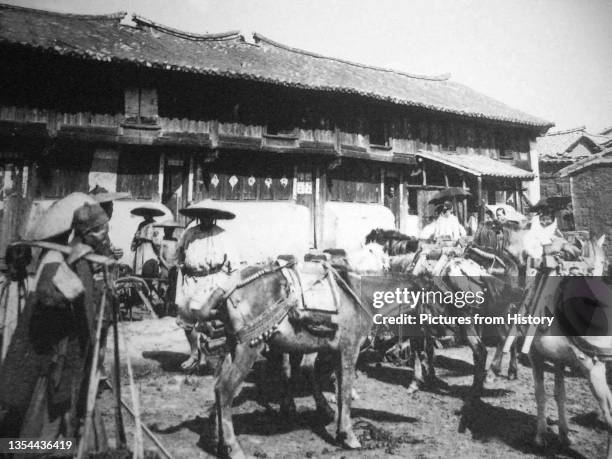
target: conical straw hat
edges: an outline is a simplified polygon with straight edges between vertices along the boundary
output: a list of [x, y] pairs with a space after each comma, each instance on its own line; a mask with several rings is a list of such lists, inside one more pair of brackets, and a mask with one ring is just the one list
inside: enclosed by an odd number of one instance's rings
[[179, 210], [180, 213], [190, 218], [208, 218], [216, 220], [225, 219], [227, 220], [235, 218], [235, 214], [225, 209], [216, 202], [210, 199], [206, 199]]
[[492, 204], [490, 205], [486, 205], [487, 209], [495, 216], [498, 209], [504, 209], [506, 219], [510, 221], [522, 222], [527, 218], [522, 214], [514, 209], [512, 206], [505, 204]]
[[72, 226], [73, 217], [75, 210], [87, 203], [92, 204], [96, 203], [93, 197], [81, 192], [74, 192], [59, 200], [52, 204], [30, 227], [25, 230], [24, 240], [43, 240], [55, 237], [70, 230]]
[[154, 206], [150, 205], [142, 205], [131, 210], [130, 213], [133, 215], [145, 217], [148, 216], [153, 216], [153, 217], [165, 215], [164, 211]]

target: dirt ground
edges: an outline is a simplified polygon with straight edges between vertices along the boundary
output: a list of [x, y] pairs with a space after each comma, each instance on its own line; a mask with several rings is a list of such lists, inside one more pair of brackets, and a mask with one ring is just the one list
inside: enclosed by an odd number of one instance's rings
[[[306, 388], [296, 395], [298, 414], [295, 420], [282, 419], [278, 413], [278, 384], [275, 375], [266, 375], [265, 361], [258, 362], [235, 401], [233, 418], [236, 432], [245, 452], [258, 458], [350, 458], [413, 457], [426, 458], [449, 457], [462, 458], [491, 457], [499, 458], [530, 457], [593, 458], [605, 456], [606, 432], [597, 407], [585, 380], [568, 374], [566, 381], [568, 417], [572, 442], [571, 448], [562, 448], [556, 440], [556, 408], [553, 398], [553, 376], [549, 371], [546, 376], [548, 398], [549, 447], [542, 451], [533, 444], [536, 422], [531, 369], [520, 364], [518, 381], [509, 381], [504, 376], [487, 385], [485, 395], [477, 411], [466, 417], [466, 431], [458, 432], [463, 398], [471, 382], [471, 354], [467, 348], [449, 348], [438, 352], [436, 359], [437, 374], [448, 386], [435, 391], [406, 394], [412, 373], [408, 368], [371, 364], [361, 368], [356, 384], [360, 399], [353, 402], [352, 416], [357, 434], [361, 436], [364, 448], [357, 451], [342, 450], [335, 443], [335, 424], [322, 425], [315, 414], [313, 401]], [[211, 457], [215, 450], [210, 442], [206, 415], [213, 403], [213, 378], [210, 374], [184, 375], [178, 366], [187, 356], [187, 344], [182, 331], [170, 318], [121, 324], [127, 338], [130, 357], [140, 392], [142, 419], [175, 458], [194, 457]], [[110, 390], [102, 392], [105, 422], [111, 437], [113, 429], [113, 401]], [[258, 389], [253, 382], [264, 377], [267, 383]], [[126, 385], [122, 394], [129, 401], [129, 392]], [[113, 360], [109, 350], [106, 360], [107, 365]], [[147, 439], [146, 448], [154, 448]]]

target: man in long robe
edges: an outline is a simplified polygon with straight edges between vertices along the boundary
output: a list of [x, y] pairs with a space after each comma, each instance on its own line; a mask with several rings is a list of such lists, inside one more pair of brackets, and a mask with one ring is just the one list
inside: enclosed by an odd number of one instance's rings
[[450, 201], [446, 201], [443, 205], [439, 217], [433, 223], [424, 227], [419, 238], [427, 241], [433, 239], [437, 242], [447, 242], [456, 243], [461, 238], [466, 236], [465, 228], [460, 224], [458, 219], [453, 213], [453, 206]]
[[[201, 212], [197, 215], [198, 223], [185, 231], [178, 242], [178, 257], [181, 268], [177, 282], [176, 302], [178, 309], [178, 324], [184, 328], [190, 347], [190, 357], [181, 365], [184, 370], [192, 369], [199, 365], [206, 365], [205, 357], [201, 353], [198, 345], [199, 335], [196, 329], [196, 324], [215, 320], [215, 312], [214, 307], [220, 300], [232, 284], [232, 279], [229, 274], [236, 263], [228, 233], [222, 228], [217, 225], [213, 214], [208, 213], [205, 207], [190, 210]], [[228, 212], [229, 218], [233, 218], [233, 214]]]
[[[27, 437], [50, 441], [79, 437], [84, 414], [89, 372], [93, 354], [95, 334], [95, 318], [100, 302], [101, 292], [94, 281], [92, 263], [85, 258], [91, 251], [108, 256], [112, 255], [108, 238], [108, 217], [97, 203], [87, 203], [74, 212], [73, 226], [75, 234], [70, 244], [71, 252], [68, 256], [58, 250], [49, 249], [42, 256], [35, 276], [33, 289], [0, 372], [0, 404], [4, 410], [4, 419], [0, 420], [0, 426], [11, 436]], [[47, 240], [66, 246], [69, 232], [64, 232]], [[104, 435], [99, 430], [95, 436], [99, 443], [94, 448], [104, 448]]]

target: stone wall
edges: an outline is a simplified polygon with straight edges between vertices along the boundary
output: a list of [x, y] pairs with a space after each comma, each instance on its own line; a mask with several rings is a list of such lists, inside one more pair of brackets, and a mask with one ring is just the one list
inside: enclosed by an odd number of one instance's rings
[[608, 165], [584, 169], [571, 177], [571, 189], [576, 229], [589, 231], [592, 236], [598, 236], [606, 232], [606, 252], [609, 260], [612, 260], [612, 166]]

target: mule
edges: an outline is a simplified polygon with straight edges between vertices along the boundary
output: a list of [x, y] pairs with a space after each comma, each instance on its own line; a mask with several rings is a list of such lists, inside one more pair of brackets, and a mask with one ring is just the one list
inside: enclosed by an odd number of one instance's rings
[[[521, 302], [526, 287], [518, 280], [524, 275], [530, 259], [541, 259], [544, 253], [544, 246], [553, 243], [554, 250], [563, 250], [576, 255], [577, 249], [561, 238], [553, 239], [556, 229], [555, 224], [543, 229], [537, 219], [530, 225], [519, 224], [515, 222], [486, 222], [480, 226], [474, 237], [473, 246], [467, 250], [464, 258], [454, 258], [443, 268], [441, 276], [445, 281], [447, 288], [454, 292], [471, 290], [475, 292], [487, 288], [487, 300], [483, 305], [482, 315], [505, 316], [513, 305]], [[494, 331], [498, 339], [498, 346], [487, 378], [487, 350], [482, 338], [482, 329], [473, 324], [458, 325], [454, 330], [462, 336], [472, 351], [474, 362], [474, 377], [470, 393], [470, 400], [478, 399], [482, 393], [485, 381], [494, 379], [495, 373], [499, 374], [504, 340], [509, 328], [505, 325], [494, 326]], [[515, 378], [517, 371], [516, 342], [511, 348], [509, 378]], [[425, 346], [426, 350], [425, 356], [429, 363], [426, 368], [433, 369], [433, 346]], [[439, 305], [427, 305], [436, 314], [449, 314], [448, 309]], [[411, 263], [415, 275], [425, 268], [419, 263]], [[461, 310], [452, 312], [469, 315], [471, 311]], [[436, 382], [436, 377], [429, 377], [427, 381]], [[393, 258], [390, 265], [394, 266]], [[485, 263], [490, 269], [484, 268]]]
[[[544, 384], [544, 366], [546, 361], [554, 364], [555, 384], [554, 394], [558, 410], [559, 440], [562, 445], [569, 445], [570, 441], [568, 436], [569, 430], [565, 410], [565, 401], [564, 372], [566, 365], [579, 370], [588, 380], [592, 393], [599, 403], [608, 432], [607, 457], [612, 459], [612, 395], [606, 380], [606, 365], [598, 356], [597, 348], [586, 349], [563, 328], [556, 318], [552, 326], [543, 331], [538, 329], [530, 348], [529, 355], [532, 366], [535, 388], [535, 395], [537, 406], [537, 430], [535, 438], [535, 443], [540, 446], [545, 446], [546, 442], [545, 434], [547, 429], [545, 410], [546, 406], [546, 396]], [[590, 262], [593, 270], [585, 275], [599, 276], [603, 275], [606, 264], [605, 256], [602, 247], [605, 239], [603, 235], [599, 240], [592, 240], [590, 244], [592, 255]], [[612, 348], [612, 337], [609, 330], [606, 336], [593, 336], [588, 338], [596, 338], [600, 347]]]
[[[266, 344], [262, 341], [240, 342], [239, 332], [246, 329], [261, 318], [270, 308], [291, 300], [285, 279], [280, 270], [269, 268], [250, 267], [241, 270], [237, 287], [227, 295], [227, 301], [220, 307], [227, 320], [226, 324], [231, 340], [232, 351], [225, 356], [215, 387], [215, 393], [218, 428], [219, 455], [234, 458], [246, 457], [236, 437], [231, 417], [231, 405], [242, 383]], [[362, 446], [353, 430], [350, 417], [351, 391], [360, 347], [366, 338], [372, 325], [371, 315], [347, 289], [340, 289], [339, 294], [337, 321], [338, 327], [333, 336], [316, 336], [303, 328], [293, 326], [287, 314], [276, 324], [272, 324], [274, 333], [266, 342], [273, 352], [300, 353], [329, 352], [334, 362], [337, 378], [337, 439], [344, 447], [352, 449]], [[317, 409], [327, 411], [319, 400]], [[315, 363], [315, 373], [319, 369]]]
[[[264, 348], [269, 348], [271, 354], [282, 361], [283, 391], [281, 403], [281, 413], [290, 414], [296, 410], [293, 400], [291, 376], [297, 373], [302, 354], [318, 353], [312, 369], [313, 394], [318, 412], [324, 420], [333, 417], [333, 411], [322, 393], [321, 382], [328, 373], [326, 369], [330, 361], [336, 372], [337, 426], [337, 439], [345, 448], [359, 448], [360, 443], [353, 431], [350, 419], [350, 407], [355, 368], [361, 345], [366, 339], [373, 324], [370, 310], [362, 304], [358, 296], [349, 285], [347, 272], [359, 274], [382, 274], [388, 267], [388, 260], [380, 245], [372, 243], [355, 252], [347, 254], [341, 250], [336, 256], [336, 261], [341, 260], [343, 274], [331, 270], [339, 285], [337, 306], [338, 310], [334, 322], [338, 325], [334, 333], [323, 336], [315, 334], [291, 320], [289, 312], [295, 302], [294, 294], [279, 266], [272, 264], [248, 267], [234, 274], [236, 286], [225, 295], [222, 304], [212, 305], [202, 304], [201, 310], [218, 308], [226, 327], [231, 352], [226, 355], [218, 372], [218, 378], [215, 385], [216, 415], [212, 419], [218, 431], [218, 451], [220, 455], [238, 458], [244, 457], [244, 453], [235, 435], [231, 415], [232, 402], [247, 374]], [[249, 340], [240, 339], [241, 333], [252, 328], [255, 323], [267, 317], [261, 339]], [[270, 311], [280, 307], [288, 306], [286, 314], [269, 318]]]

